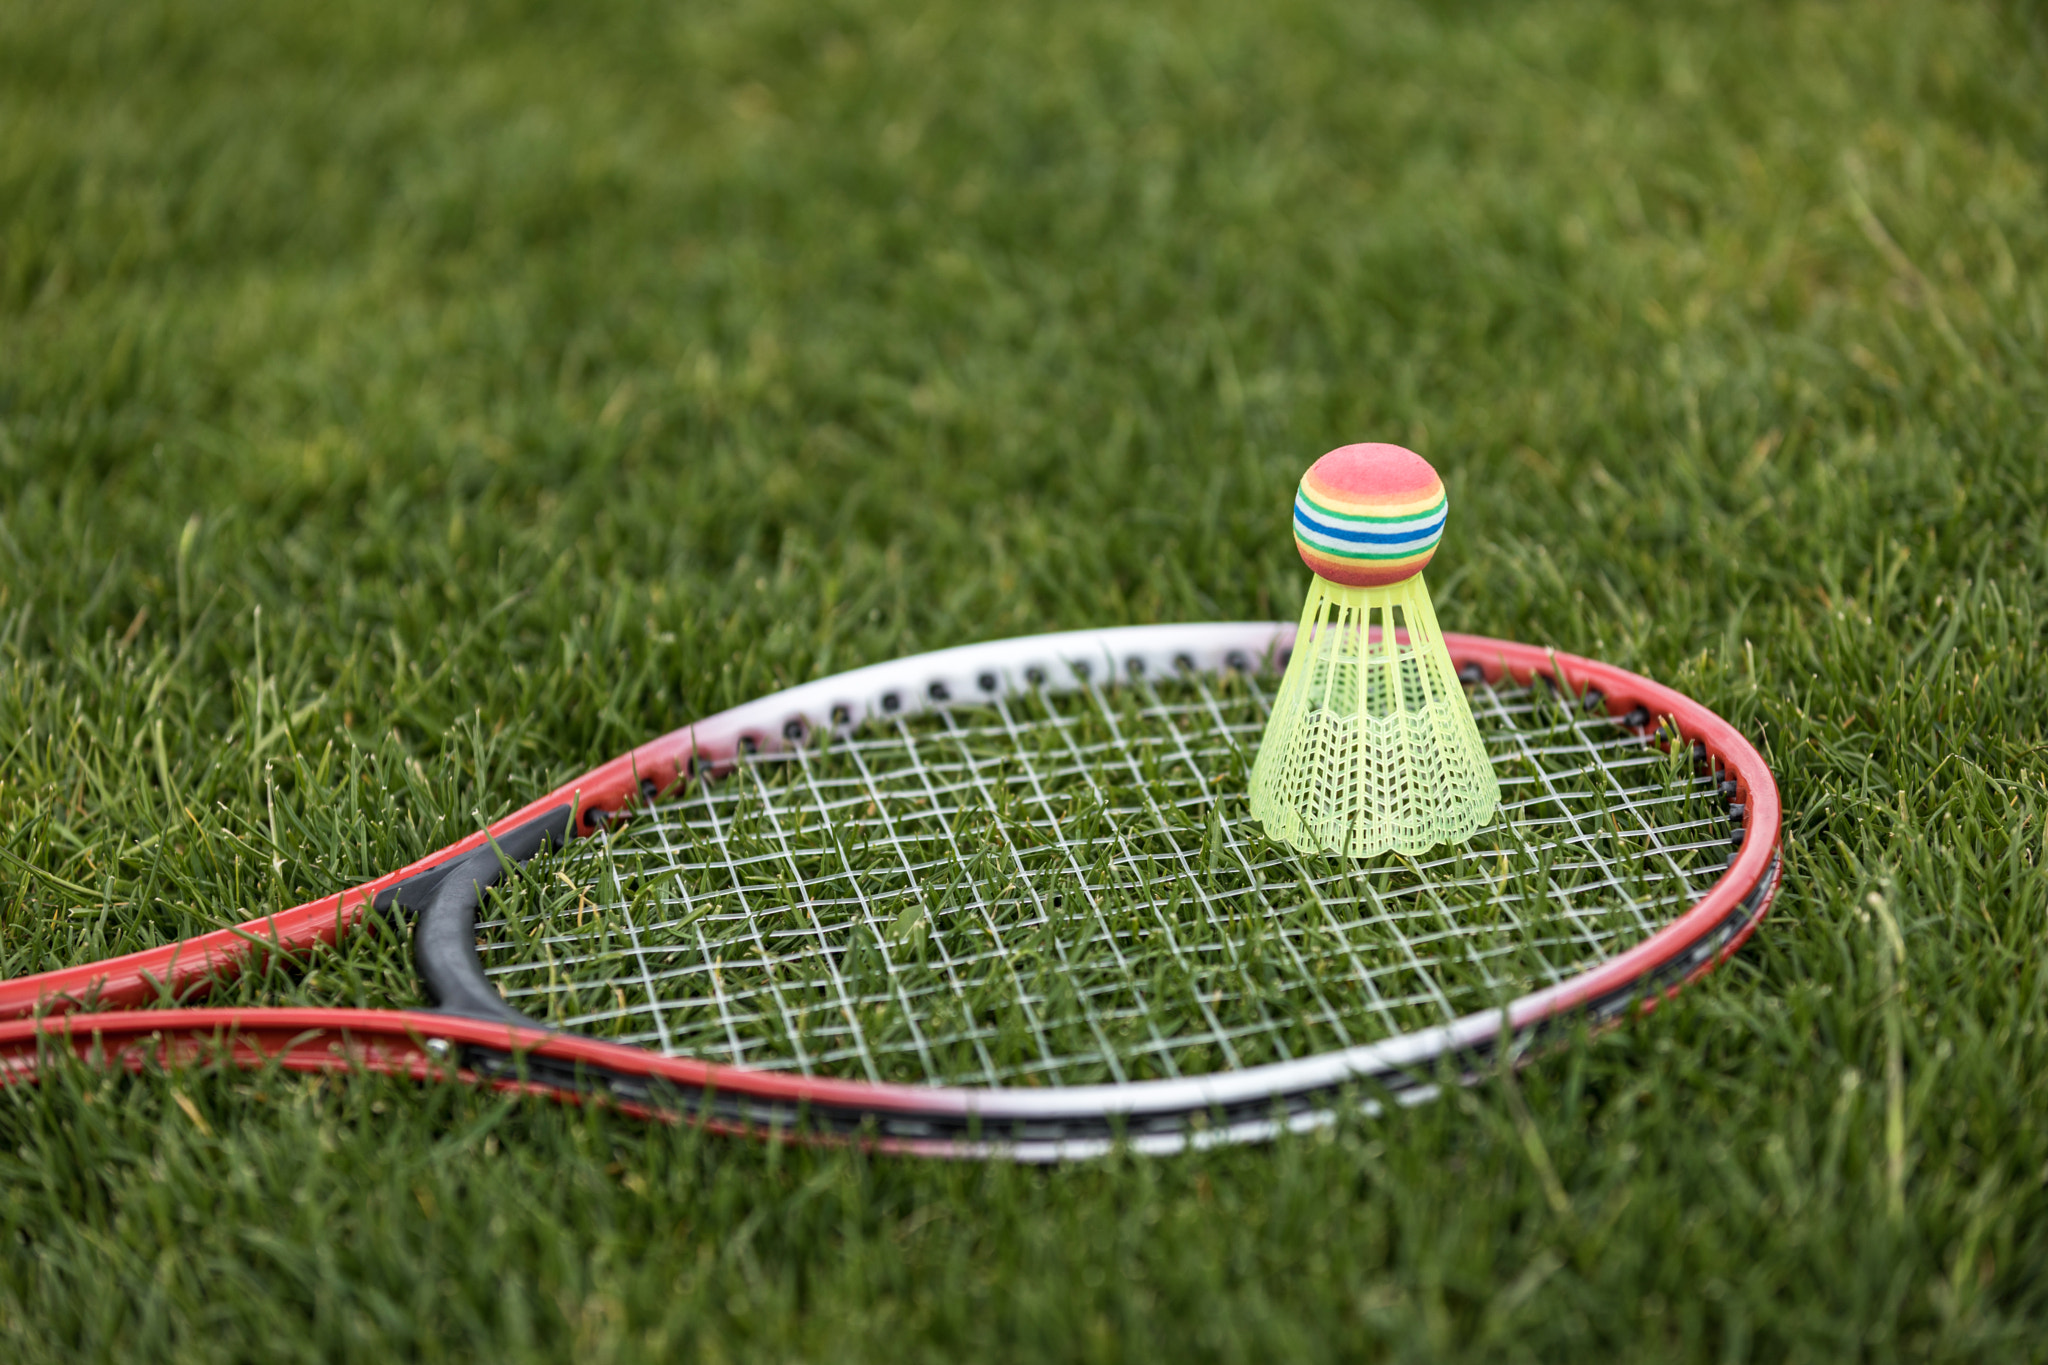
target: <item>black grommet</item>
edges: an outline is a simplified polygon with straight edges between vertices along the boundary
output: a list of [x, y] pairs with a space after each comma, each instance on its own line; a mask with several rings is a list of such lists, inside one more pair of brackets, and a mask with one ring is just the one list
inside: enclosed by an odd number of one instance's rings
[[1719, 790], [1723, 799], [1732, 802], [1736, 796], [1738, 791], [1737, 783], [1731, 779], [1722, 781]]
[[758, 737], [752, 733], [741, 735], [738, 744], [740, 751], [747, 754], [753, 754], [757, 752], [760, 746]]
[[1248, 658], [1242, 651], [1232, 650], [1225, 655], [1225, 666], [1235, 672], [1247, 672], [1251, 666]]
[[1292, 650], [1288, 649], [1280, 652], [1277, 657], [1277, 662], [1280, 668], [1284, 670], [1291, 661]]
[[792, 741], [801, 742], [805, 737], [807, 730], [806, 723], [802, 717], [793, 717], [785, 723], [782, 733], [785, 738]]
[[1622, 719], [1622, 724], [1630, 728], [1640, 729], [1647, 727], [1650, 723], [1651, 718], [1648, 710], [1641, 706], [1637, 706], [1628, 712]]
[[851, 721], [851, 708], [843, 703], [833, 706], [831, 710], [831, 717], [833, 724], [837, 727], [847, 726]]
[[999, 677], [993, 672], [984, 672], [979, 675], [977, 682], [982, 691], [992, 694], [999, 689]]
[[885, 713], [895, 713], [901, 709], [901, 695], [893, 691], [883, 694], [881, 701], [882, 708]]
[[933, 681], [928, 688], [928, 694], [932, 700], [942, 702], [948, 700], [950, 696], [949, 690], [943, 681]]
[[1746, 818], [1746, 806], [1742, 803], [1731, 803], [1728, 809], [1729, 816], [1732, 822], [1740, 825]]
[[1591, 711], [1604, 707], [1606, 700], [1605, 694], [1600, 690], [1593, 688], [1588, 688], [1582, 697], [1582, 704], [1585, 710]]
[[644, 800], [650, 804], [654, 802], [659, 794], [659, 788], [653, 780], [643, 778], [639, 783], [639, 788]]
[[1046, 674], [1043, 668], [1033, 665], [1025, 668], [1025, 675], [1027, 682], [1034, 686], [1042, 685], [1046, 680]]
[[1459, 669], [1458, 676], [1463, 683], [1476, 685], [1485, 682], [1485, 672], [1482, 666], [1476, 663], [1468, 663]]
[[610, 817], [610, 812], [600, 807], [595, 807], [588, 810], [585, 815], [586, 822], [593, 831], [600, 829]]
[[1087, 660], [1078, 660], [1071, 663], [1071, 670], [1077, 678], [1085, 682], [1091, 678], [1092, 666]]
[[1193, 658], [1185, 652], [1175, 655], [1174, 664], [1176, 669], [1181, 672], [1188, 673], [1195, 671], [1195, 664]]
[[1126, 670], [1129, 676], [1135, 678], [1143, 675], [1146, 670], [1146, 662], [1141, 656], [1133, 656], [1126, 660]]

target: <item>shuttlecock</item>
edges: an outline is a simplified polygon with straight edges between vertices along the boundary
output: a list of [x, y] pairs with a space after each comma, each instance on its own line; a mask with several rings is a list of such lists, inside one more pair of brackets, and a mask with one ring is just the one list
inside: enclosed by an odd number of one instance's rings
[[1439, 627], [1421, 571], [1441, 539], [1448, 506], [1443, 482], [1425, 459], [1398, 445], [1356, 444], [1335, 449], [1318, 460], [1302, 478], [1294, 508], [1294, 537], [1301, 556], [1315, 574], [1251, 775], [1248, 806], [1270, 835], [1303, 852], [1368, 857], [1390, 850], [1408, 855], [1467, 839], [1494, 816], [1499, 798], [1497, 781]]

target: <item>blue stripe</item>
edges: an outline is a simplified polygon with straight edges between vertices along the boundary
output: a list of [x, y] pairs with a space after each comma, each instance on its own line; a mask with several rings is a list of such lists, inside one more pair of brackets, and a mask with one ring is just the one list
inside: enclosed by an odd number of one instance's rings
[[1318, 533], [1297, 526], [1295, 535], [1299, 544], [1319, 553], [1342, 559], [1380, 562], [1401, 560], [1430, 553], [1441, 542], [1435, 538], [1428, 538], [1398, 546], [1384, 547], [1351, 545], [1325, 541]]
[[1447, 513], [1447, 507], [1442, 509], [1426, 524], [1411, 530], [1384, 533], [1353, 530], [1347, 527], [1323, 522], [1305, 515], [1297, 508], [1295, 520], [1298, 527], [1312, 531], [1320, 538], [1364, 546], [1385, 546], [1430, 543], [1440, 539]]

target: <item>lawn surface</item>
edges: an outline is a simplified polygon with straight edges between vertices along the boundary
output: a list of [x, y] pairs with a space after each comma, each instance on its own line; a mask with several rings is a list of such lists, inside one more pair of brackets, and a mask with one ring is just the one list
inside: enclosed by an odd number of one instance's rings
[[[13, 4], [0, 18], [0, 976], [91, 958], [291, 905], [413, 859], [643, 737], [771, 688], [912, 650], [1060, 627], [1291, 615], [1307, 578], [1286, 539], [1287, 500], [1305, 462], [1343, 440], [1401, 440], [1445, 473], [1454, 512], [1431, 582], [1446, 625], [1592, 653], [1679, 685], [1759, 740], [1786, 795], [1786, 890], [1743, 956], [1656, 1016], [1436, 1105], [1265, 1148], [1037, 1171], [789, 1151], [440, 1087], [203, 1073], [111, 1080], [80, 1072], [0, 1096], [0, 1357], [11, 1359], [1486, 1360], [2048, 1359], [2048, 738], [2048, 16], [2001, 5], [1222, 4]], [[403, 961], [370, 942], [229, 996], [377, 1003]]]

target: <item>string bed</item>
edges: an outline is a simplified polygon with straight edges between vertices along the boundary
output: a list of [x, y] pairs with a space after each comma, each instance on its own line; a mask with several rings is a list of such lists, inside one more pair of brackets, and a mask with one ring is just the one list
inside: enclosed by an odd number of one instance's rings
[[1502, 787], [1501, 813], [1465, 847], [1355, 862], [1303, 857], [1266, 839], [1244, 810], [1245, 784], [1270, 697], [1258, 676], [1234, 674], [1122, 681], [1059, 694], [1039, 690], [882, 720], [704, 775], [564, 853], [538, 858], [490, 902], [477, 941], [487, 973], [513, 1007], [552, 1026], [705, 1060], [865, 1080], [955, 1085], [1066, 1085], [1190, 1076], [1309, 1056], [1441, 1024], [1579, 974], [1646, 937], [1693, 905], [1727, 865], [1731, 824], [1713, 783], [1690, 763], [1576, 698], [1533, 689], [1473, 686], [1470, 700]]

